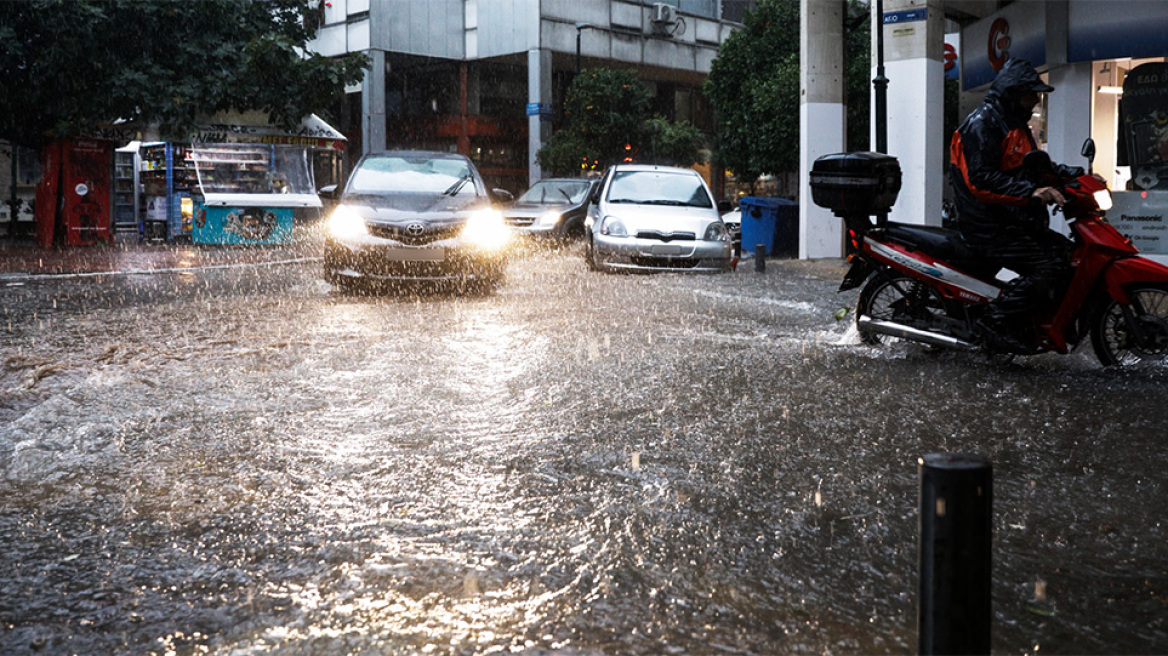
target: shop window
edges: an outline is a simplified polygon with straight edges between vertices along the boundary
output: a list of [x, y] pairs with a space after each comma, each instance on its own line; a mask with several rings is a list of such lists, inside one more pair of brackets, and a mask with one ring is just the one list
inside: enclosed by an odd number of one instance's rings
[[41, 175], [40, 154], [38, 150], [21, 146], [16, 146], [14, 160], [16, 168], [15, 177], [18, 186], [35, 186], [40, 180]]

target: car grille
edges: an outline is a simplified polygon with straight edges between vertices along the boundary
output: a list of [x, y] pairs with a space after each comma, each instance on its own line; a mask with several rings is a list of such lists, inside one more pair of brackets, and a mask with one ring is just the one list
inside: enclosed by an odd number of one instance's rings
[[461, 225], [440, 227], [426, 226], [423, 232], [417, 235], [412, 235], [408, 233], [405, 225], [391, 225], [368, 223], [369, 234], [382, 238], [391, 239], [407, 245], [423, 245], [438, 241], [452, 238], [458, 235], [462, 228]]
[[677, 241], [693, 241], [697, 239], [695, 233], [687, 232], [664, 233], [659, 231], [639, 231], [635, 236], [640, 239], [646, 239], [659, 240], [664, 242]]
[[505, 222], [509, 225], [515, 227], [527, 227], [532, 225], [535, 221], [535, 217], [505, 217]]
[[642, 256], [632, 256], [629, 261], [635, 265], [645, 267], [679, 269], [688, 269], [696, 267], [700, 264], [701, 260], [696, 258], [674, 258]]

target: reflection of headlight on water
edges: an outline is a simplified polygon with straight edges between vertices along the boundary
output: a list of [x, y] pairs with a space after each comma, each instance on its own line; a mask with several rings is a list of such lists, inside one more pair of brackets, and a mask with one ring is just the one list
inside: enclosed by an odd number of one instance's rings
[[368, 231], [365, 221], [354, 209], [342, 204], [334, 209], [327, 222], [327, 230], [333, 236], [339, 238], [352, 238], [367, 235]]
[[500, 212], [493, 210], [481, 210], [471, 215], [461, 234], [462, 238], [468, 242], [480, 248], [487, 249], [498, 249], [504, 247], [511, 239], [511, 231]]
[[1093, 193], [1094, 198], [1101, 211], [1106, 211], [1111, 209], [1113, 205], [1110, 190], [1104, 189]]
[[537, 220], [537, 225], [554, 225], [559, 221], [561, 214], [555, 211], [547, 211], [540, 215]]

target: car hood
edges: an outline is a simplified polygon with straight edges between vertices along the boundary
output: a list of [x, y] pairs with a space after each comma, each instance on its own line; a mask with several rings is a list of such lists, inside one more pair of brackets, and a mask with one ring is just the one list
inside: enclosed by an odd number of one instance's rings
[[692, 232], [701, 237], [708, 225], [719, 218], [715, 210], [711, 208], [622, 204], [608, 204], [605, 214], [619, 218], [630, 232], [643, 231], [656, 231], [665, 233]]
[[475, 211], [490, 208], [489, 200], [481, 197], [457, 197], [429, 194], [396, 194], [383, 196], [379, 195], [357, 195], [346, 197], [342, 202], [368, 220], [383, 222], [410, 221], [414, 220], [444, 222], [464, 218]]

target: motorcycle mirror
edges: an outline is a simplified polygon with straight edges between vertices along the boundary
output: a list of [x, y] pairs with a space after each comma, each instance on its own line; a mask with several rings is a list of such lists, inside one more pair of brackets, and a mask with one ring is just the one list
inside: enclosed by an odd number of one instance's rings
[[1082, 148], [1081, 153], [1088, 161], [1088, 173], [1091, 173], [1093, 162], [1096, 152], [1095, 144], [1093, 138], [1088, 137], [1085, 141]]

